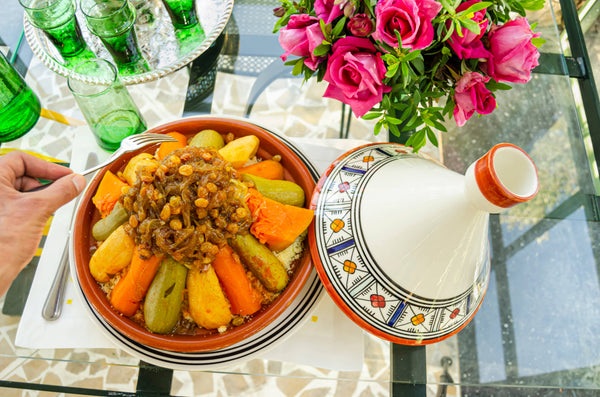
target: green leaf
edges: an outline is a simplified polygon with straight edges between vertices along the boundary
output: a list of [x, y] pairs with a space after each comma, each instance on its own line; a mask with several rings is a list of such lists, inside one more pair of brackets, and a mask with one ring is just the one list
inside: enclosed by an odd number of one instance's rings
[[394, 117], [388, 116], [386, 116], [385, 119], [387, 122], [393, 125], [397, 125], [402, 123], [402, 121], [401, 120]]
[[535, 37], [531, 39], [531, 42], [535, 47], [540, 48], [545, 42], [546, 44], [546, 40], [540, 37]]
[[297, 60], [292, 71], [293, 76], [297, 76], [301, 74], [303, 68], [304, 62], [304, 58], [299, 58], [301, 59]]
[[[442, 40], [443, 41], [447, 41], [455, 31], [455, 24], [454, 20], [451, 20], [450, 26], [446, 34]], [[445, 49], [449, 51], [446, 47], [443, 47], [442, 52], [444, 55], [444, 49]], [[446, 54], [448, 53], [447, 51]]]
[[374, 135], [378, 135], [380, 133], [383, 123], [383, 119], [381, 119], [375, 124], [374, 129]]
[[423, 75], [425, 73], [424, 62], [422, 58], [420, 57], [415, 59], [411, 62], [411, 63], [414, 68], [415, 66], [415, 68], [419, 74]]
[[371, 112], [369, 113], [368, 113], [363, 116], [362, 117], [363, 120], [372, 120], [382, 116], [382, 113], [378, 112]]
[[470, 19], [466, 19], [464, 20], [460, 20], [460, 24], [472, 32], [477, 35], [479, 35], [481, 30], [480, 25], [476, 22]]
[[484, 9], [488, 7], [493, 4], [490, 2], [480, 2], [474, 4], [465, 10], [462, 11], [458, 14], [464, 16], [469, 16], [469, 18], [471, 18], [470, 14], [474, 14], [476, 12]]
[[486, 88], [490, 90], [490, 91], [503, 90], [509, 90], [513, 88], [509, 85], [491, 80], [489, 82], [485, 84]]
[[402, 58], [402, 62], [408, 62], [420, 56], [421, 52], [421, 50], [412, 50]]
[[345, 26], [346, 21], [346, 17], [344, 15], [336, 24], [334, 28], [333, 29], [333, 36], [336, 37], [340, 35], [340, 34], [343, 30]]
[[438, 142], [436, 134], [430, 129], [427, 129], [427, 137], [430, 142], [435, 146], [438, 147]]
[[395, 75], [398, 69], [399, 65], [399, 63], [394, 63], [390, 65], [389, 65], [386, 72], [385, 77], [391, 77]]
[[316, 47], [313, 51], [313, 54], [316, 56], [322, 56], [328, 53], [331, 47], [330, 45], [326, 44], [320, 44], [320, 45]]

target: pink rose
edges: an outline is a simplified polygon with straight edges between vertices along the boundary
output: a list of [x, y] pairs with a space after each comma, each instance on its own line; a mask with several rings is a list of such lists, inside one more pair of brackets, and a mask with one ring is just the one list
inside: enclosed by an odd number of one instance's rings
[[285, 62], [290, 54], [300, 57], [306, 57], [304, 62], [306, 66], [315, 71], [318, 65], [326, 58], [314, 55], [314, 49], [323, 42], [324, 37], [319, 24], [318, 19], [307, 14], [297, 14], [291, 16], [287, 26], [280, 30], [279, 42], [285, 53], [280, 57]]
[[432, 42], [434, 35], [434, 30], [432, 25], [432, 21], [442, 8], [441, 4], [433, 0], [383, 0], [378, 3], [375, 11], [376, 21], [376, 29], [373, 35], [374, 38], [394, 47], [398, 48], [399, 44], [395, 33], [396, 29], [400, 34], [403, 48], [422, 49], [428, 47]]
[[385, 76], [386, 68], [381, 56], [369, 39], [348, 36], [335, 42], [332, 48], [332, 54], [329, 59], [324, 79], [329, 84], [323, 96], [338, 100], [349, 105], [352, 109], [356, 117], [361, 117], [382, 100], [383, 94], [388, 92], [392, 89], [381, 82]]
[[358, 14], [351, 18], [347, 25], [352, 35], [359, 37], [366, 37], [372, 32], [373, 28], [373, 22], [366, 14], [362, 13], [363, 14]]
[[500, 26], [496, 25], [492, 25], [488, 36], [492, 57], [486, 62], [481, 64], [482, 69], [493, 78], [497, 81], [524, 83], [528, 82], [531, 77], [531, 70], [540, 64], [538, 63], [539, 53], [536, 47], [531, 43], [531, 39], [535, 37], [539, 37], [541, 33], [533, 33], [529, 24], [526, 18], [519, 18], [508, 22]]
[[455, 105], [453, 113], [456, 123], [461, 128], [471, 116], [476, 112], [482, 115], [492, 113], [496, 107], [496, 101], [491, 91], [486, 88], [484, 83], [489, 81], [491, 77], [485, 77], [479, 73], [475, 72], [469, 72], [464, 74], [455, 86], [455, 93], [454, 97]]
[[[462, 36], [461, 38], [456, 30], [451, 36], [449, 40], [450, 46], [458, 56], [460, 59], [479, 58], [488, 58], [491, 54], [485, 49], [481, 39], [485, 33], [489, 22], [487, 18], [485, 18], [486, 9], [482, 9], [482, 10], [475, 12], [471, 20], [479, 24], [480, 32], [478, 35], [465, 28], [458, 27], [461, 31]], [[472, 5], [481, 2], [478, 0], [471, 0], [459, 5], [456, 10], [458, 12], [468, 9]], [[449, 26], [451, 22], [447, 21], [447, 26]]]
[[316, 0], [314, 4], [314, 8], [318, 18], [323, 19], [326, 23], [330, 23], [339, 17], [343, 15], [343, 11], [339, 3], [338, 5], [334, 4], [334, 0]]

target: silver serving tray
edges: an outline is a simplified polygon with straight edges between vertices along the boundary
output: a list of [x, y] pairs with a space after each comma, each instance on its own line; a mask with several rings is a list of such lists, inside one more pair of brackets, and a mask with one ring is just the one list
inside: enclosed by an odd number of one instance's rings
[[[187, 65], [209, 48], [225, 28], [232, 11], [234, 0], [196, 0], [197, 13], [205, 35], [205, 39], [187, 39], [185, 46], [181, 46], [166, 10], [160, 0], [129, 0], [136, 8], [138, 14], [135, 26], [139, 46], [150, 69], [150, 71], [120, 76], [124, 84], [136, 84], [155, 80], [165, 76]], [[33, 51], [49, 69], [65, 77], [72, 74], [70, 67], [74, 66], [63, 59], [52, 43], [48, 40], [42, 31], [32, 26], [25, 15], [24, 20], [24, 29], [26, 38]], [[86, 25], [84, 15], [77, 9], [76, 14], [83, 36], [90, 50], [99, 58], [104, 58], [113, 62], [112, 58], [99, 39], [90, 33]]]

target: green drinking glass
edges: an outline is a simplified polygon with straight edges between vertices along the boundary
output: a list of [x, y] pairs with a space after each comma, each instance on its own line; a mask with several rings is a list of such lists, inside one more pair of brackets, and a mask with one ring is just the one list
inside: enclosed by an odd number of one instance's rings
[[146, 64], [139, 47], [135, 30], [136, 12], [135, 7], [126, 0], [81, 0], [80, 5], [89, 29], [94, 35], [98, 36], [111, 55], [118, 66], [133, 64], [137, 63]]
[[113, 151], [119, 148], [121, 141], [128, 136], [146, 131], [146, 123], [126, 88], [121, 81], [116, 67], [105, 59], [92, 59], [76, 65], [67, 80], [68, 86], [94, 135], [99, 146], [108, 151]]
[[0, 53], [0, 142], [6, 142], [14, 140], [26, 134], [37, 122], [40, 116], [41, 111], [41, 107], [39, 99], [19, 74], [8, 61], [2, 53]]
[[75, 16], [75, 4], [73, 0], [18, 0], [25, 10], [29, 22], [34, 26], [42, 30], [64, 59], [75, 56], [80, 53], [86, 48], [86, 44], [81, 33], [80, 27]]
[[166, 9], [170, 17], [174, 27], [177, 29], [186, 29], [198, 24], [198, 18], [196, 12], [196, 0], [161, 0]]

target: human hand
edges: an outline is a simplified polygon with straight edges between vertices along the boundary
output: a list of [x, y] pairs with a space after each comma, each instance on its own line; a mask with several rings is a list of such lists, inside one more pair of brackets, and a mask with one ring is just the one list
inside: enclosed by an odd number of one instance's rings
[[[0, 263], [0, 297], [4, 294], [16, 276], [29, 262], [35, 254], [42, 236], [44, 228], [50, 216], [60, 207], [75, 198], [85, 187], [86, 181], [83, 176], [76, 174], [69, 168], [43, 160], [20, 151], [14, 151], [0, 157], [0, 250], [3, 259]], [[37, 178], [56, 181], [42, 191], [26, 192], [41, 185]]]

